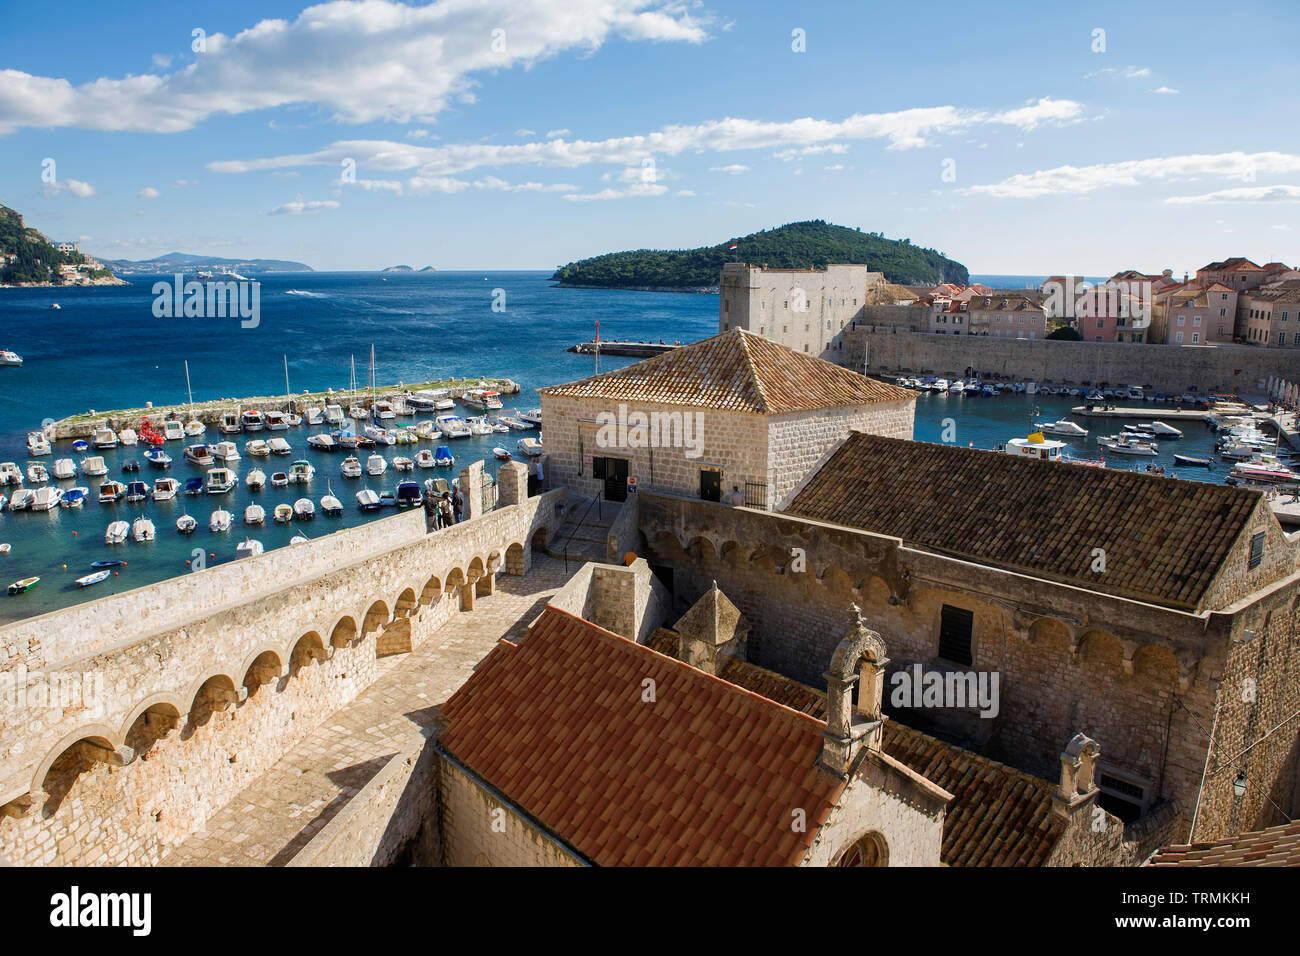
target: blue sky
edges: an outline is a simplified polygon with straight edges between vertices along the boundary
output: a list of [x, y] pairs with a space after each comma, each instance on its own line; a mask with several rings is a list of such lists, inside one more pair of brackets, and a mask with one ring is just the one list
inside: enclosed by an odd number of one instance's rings
[[[1190, 270], [1230, 254], [1297, 264], [1300, 145], [1293, 99], [1300, 84], [1296, 6], [1285, 2], [1194, 3], [832, 3], [480, 0], [188, 4], [141, 2], [128, 5], [64, 2], [57, 17], [38, 5], [7, 4], [0, 39], [0, 199], [48, 234], [108, 258], [144, 258], [170, 251], [301, 260], [318, 269], [371, 269], [399, 263], [443, 269], [548, 268], [607, 250], [698, 246], [798, 219], [820, 218], [937, 248], [979, 273], [1109, 273], [1122, 268]], [[205, 50], [194, 52], [193, 30], [205, 30]]]

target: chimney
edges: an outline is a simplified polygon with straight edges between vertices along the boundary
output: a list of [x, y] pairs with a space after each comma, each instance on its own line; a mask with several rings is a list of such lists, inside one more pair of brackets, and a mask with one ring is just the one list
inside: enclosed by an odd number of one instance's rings
[[1077, 733], [1068, 743], [1061, 756], [1061, 775], [1058, 790], [1054, 795], [1054, 812], [1068, 819], [1092, 805], [1098, 793], [1094, 779], [1097, 759], [1101, 752], [1099, 744], [1082, 733]]
[[747, 640], [751, 626], [738, 609], [718, 588], [715, 580], [710, 588], [676, 623], [673, 628], [679, 635], [679, 658], [684, 662], [708, 674], [717, 675], [727, 660], [734, 657], [744, 660], [747, 655]]
[[[888, 662], [885, 644], [878, 632], [867, 628], [858, 605], [851, 607], [852, 619], [850, 631], [835, 649], [827, 674], [827, 726], [824, 736], [821, 764], [839, 777], [846, 778], [851, 774], [863, 750], [880, 751], [881, 733], [885, 719], [882, 715], [885, 669]], [[853, 687], [857, 684], [857, 703], [853, 699]]]

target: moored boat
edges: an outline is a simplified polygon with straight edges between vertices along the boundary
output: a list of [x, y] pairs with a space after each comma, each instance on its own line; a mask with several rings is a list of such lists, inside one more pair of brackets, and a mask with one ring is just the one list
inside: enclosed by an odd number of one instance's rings
[[454, 463], [456, 459], [452, 454], [449, 446], [443, 445], [437, 448], [434, 457], [435, 465], [439, 467], [451, 467]]
[[176, 524], [177, 531], [182, 534], [189, 534], [193, 532], [198, 524], [194, 517], [185, 514], [177, 519]]
[[356, 493], [356, 498], [360, 510], [367, 511], [378, 510], [381, 506], [379, 495], [372, 490], [367, 488]]
[[543, 449], [541, 441], [532, 437], [528, 437], [517, 442], [517, 449], [523, 454], [529, 457], [538, 457], [543, 453]]
[[53, 467], [53, 473], [56, 480], [68, 480], [76, 477], [77, 469], [76, 464], [72, 459], [66, 458], [55, 460]]
[[288, 455], [292, 453], [292, 446], [283, 438], [278, 436], [270, 439], [267, 443], [269, 449], [272, 454], [279, 455]]
[[274, 522], [284, 524], [289, 523], [293, 517], [293, 508], [288, 504], [278, 504], [273, 510]]
[[130, 527], [126, 521], [121, 520], [117, 520], [110, 523], [107, 527], [105, 535], [105, 540], [106, 544], [119, 544], [124, 543], [130, 532]]
[[236, 557], [240, 558], [255, 557], [261, 555], [264, 551], [264, 547], [261, 541], [247, 538], [236, 546]]
[[233, 441], [222, 441], [214, 444], [210, 449], [212, 457], [218, 460], [229, 463], [240, 461], [241, 457], [238, 451], [237, 446]]
[[179, 483], [176, 479], [163, 477], [157, 480], [154, 485], [152, 494], [155, 501], [163, 501], [175, 499], [179, 487]]
[[39, 512], [52, 510], [58, 506], [63, 493], [59, 488], [52, 487], [43, 487], [35, 490], [30, 506], [30, 510]]
[[89, 493], [89, 489], [84, 487], [74, 487], [64, 491], [60, 500], [60, 506], [65, 508], [74, 509], [78, 509], [82, 507]]
[[315, 518], [315, 508], [314, 504], [310, 498], [303, 497], [295, 501], [293, 507], [295, 517], [299, 520], [310, 520]]
[[125, 495], [125, 500], [129, 503], [138, 503], [147, 500], [150, 494], [150, 489], [147, 483], [140, 481], [132, 481], [127, 484]]
[[1211, 459], [1199, 457], [1176, 454], [1173, 457], [1176, 464], [1188, 466], [1210, 468], [1214, 464]]
[[246, 443], [245, 448], [246, 452], [253, 457], [269, 457], [271, 452], [269, 444], [265, 440], [257, 439]]
[[496, 458], [500, 460], [509, 460], [511, 457], [511, 453], [503, 447], [498, 446], [493, 448], [493, 453]]
[[1068, 419], [1061, 419], [1054, 422], [1036, 424], [1035, 428], [1041, 433], [1071, 437], [1086, 437], [1089, 431]]
[[249, 432], [255, 432], [263, 430], [265, 423], [264, 417], [260, 411], [256, 409], [247, 409], [242, 413], [241, 420], [241, 424], [244, 431]]
[[15, 581], [8, 586], [8, 594], [13, 595], [24, 593], [36, 585], [41, 579], [37, 576], [33, 576]]
[[111, 576], [112, 572], [108, 570], [101, 570], [76, 579], [77, 586], [82, 588], [91, 586], [105, 580]]
[[263, 525], [265, 518], [265, 510], [261, 505], [255, 504], [251, 504], [244, 510], [244, 523], [250, 525]]
[[207, 494], [222, 494], [230, 492], [238, 482], [238, 477], [228, 468], [213, 468], [208, 471], [204, 487]]
[[35, 498], [35, 492], [29, 489], [19, 489], [14, 491], [9, 500], [8, 511], [13, 512], [28, 510]]
[[93, 447], [97, 449], [111, 449], [117, 447], [119, 443], [119, 439], [116, 433], [111, 429], [107, 428], [103, 428], [95, 431], [92, 441]]
[[362, 469], [359, 459], [354, 456], [349, 456], [340, 464], [340, 470], [343, 477], [348, 478], [357, 478], [361, 477]]
[[233, 518], [230, 512], [223, 509], [219, 509], [211, 514], [209, 522], [209, 527], [210, 531], [219, 533], [228, 531], [231, 526]]
[[289, 478], [287, 473], [283, 472], [274, 472], [270, 477], [270, 484], [272, 488], [286, 488], [289, 484]]
[[193, 464], [205, 467], [214, 463], [214, 458], [208, 445], [204, 444], [197, 444], [189, 446], [185, 449], [184, 454], [185, 459]]
[[98, 456], [93, 456], [83, 459], [81, 465], [81, 471], [83, 475], [90, 477], [96, 477], [106, 475], [108, 470], [103, 458]]
[[185, 436], [185, 430], [182, 422], [172, 419], [163, 422], [163, 435], [166, 440], [182, 440]]
[[376, 477], [383, 475], [388, 467], [388, 462], [384, 457], [378, 454], [373, 454], [367, 459], [366, 470], [367, 474]]
[[134, 540], [138, 542], [151, 541], [155, 539], [155, 527], [152, 521], [144, 515], [136, 518], [132, 525], [132, 533]]
[[398, 508], [420, 507], [424, 501], [420, 486], [417, 482], [411, 481], [399, 483], [396, 490], [395, 503]]
[[293, 462], [288, 473], [290, 483], [308, 483], [315, 477], [315, 468], [308, 460], [298, 460]]
[[47, 438], [43, 432], [33, 432], [28, 434], [27, 439], [28, 454], [33, 457], [37, 457], [51, 454], [51, 447]]
[[246, 475], [246, 486], [251, 491], [260, 491], [265, 487], [266, 481], [266, 475], [261, 469], [253, 469]]
[[5, 462], [0, 465], [0, 487], [11, 485], [21, 486], [25, 478], [21, 469], [15, 462]]
[[101, 503], [108, 503], [115, 502], [122, 498], [126, 491], [126, 486], [119, 482], [112, 480], [108, 480], [100, 485], [98, 492], [98, 501]]
[[[160, 448], [152, 448], [144, 452], [144, 457], [153, 467], [163, 469], [169, 468], [173, 459], [165, 452]], [[86, 473], [84, 469], [83, 464], [83, 473]]]

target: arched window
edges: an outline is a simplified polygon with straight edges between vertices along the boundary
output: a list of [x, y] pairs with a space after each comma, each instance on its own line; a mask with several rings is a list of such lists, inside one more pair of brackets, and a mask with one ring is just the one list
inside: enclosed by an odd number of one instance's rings
[[888, 850], [884, 840], [878, 833], [868, 833], [859, 838], [842, 853], [834, 866], [839, 867], [887, 867]]

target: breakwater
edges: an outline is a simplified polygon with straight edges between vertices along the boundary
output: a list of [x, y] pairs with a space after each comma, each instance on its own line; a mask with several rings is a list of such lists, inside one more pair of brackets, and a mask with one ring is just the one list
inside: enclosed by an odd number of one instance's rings
[[569, 347], [567, 351], [582, 354], [593, 354], [599, 349], [600, 354], [609, 355], [640, 357], [650, 357], [670, 351], [680, 346], [676, 344], [641, 342], [611, 342], [603, 341], [599, 343], [588, 341]]
[[[186, 403], [107, 411], [92, 410], [47, 424], [45, 433], [54, 440], [92, 437], [96, 429], [106, 427], [116, 430], [127, 427], [137, 427], [144, 418], [156, 426], [169, 419], [197, 419], [208, 425], [217, 425], [225, 412], [255, 409], [264, 413], [269, 410], [288, 410], [301, 415], [308, 406], [330, 404], [350, 405], [356, 397], [369, 404], [371, 392], [329, 389], [323, 392], [306, 392], [290, 395], [232, 398], [191, 404]], [[449, 398], [458, 399], [473, 388], [494, 387], [502, 396], [518, 394], [521, 390], [519, 385], [510, 379], [490, 378], [464, 378], [460, 379], [377, 387], [373, 392], [375, 400], [398, 401], [417, 391], [442, 391]]]
[[1179, 346], [1008, 339], [873, 329], [859, 326], [844, 332], [844, 348], [837, 360], [847, 367], [874, 373], [904, 372], [965, 377], [968, 369], [1024, 381], [1061, 384], [1101, 383], [1139, 385], [1178, 395], [1193, 388], [1202, 393], [1238, 393], [1245, 396], [1263, 396], [1270, 376], [1294, 380], [1300, 372], [1300, 349], [1239, 346]]

